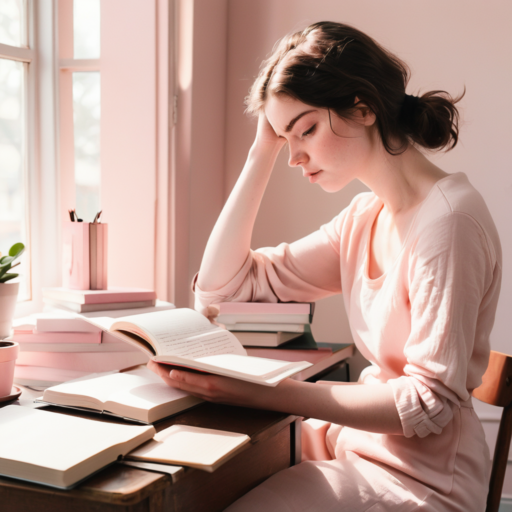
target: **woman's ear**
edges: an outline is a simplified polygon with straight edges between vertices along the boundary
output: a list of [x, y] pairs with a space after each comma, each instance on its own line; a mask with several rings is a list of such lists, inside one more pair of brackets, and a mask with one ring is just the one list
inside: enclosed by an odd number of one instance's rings
[[371, 126], [376, 122], [376, 117], [373, 111], [364, 103], [360, 101], [358, 97], [355, 98], [354, 104], [355, 110], [354, 114], [357, 120], [366, 126]]

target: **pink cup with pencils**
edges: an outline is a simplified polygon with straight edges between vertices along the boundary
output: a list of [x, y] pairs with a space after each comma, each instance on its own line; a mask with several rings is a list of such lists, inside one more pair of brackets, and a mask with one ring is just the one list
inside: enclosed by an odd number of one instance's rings
[[10, 395], [12, 390], [14, 375], [15, 364], [19, 351], [19, 346], [17, 342], [7, 341], [0, 341], [0, 398]]

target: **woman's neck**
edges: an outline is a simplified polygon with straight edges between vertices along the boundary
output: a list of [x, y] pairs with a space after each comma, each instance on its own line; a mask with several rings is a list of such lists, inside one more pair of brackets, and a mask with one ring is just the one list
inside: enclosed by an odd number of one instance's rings
[[393, 216], [403, 215], [412, 210], [424, 200], [436, 182], [448, 175], [430, 161], [419, 151], [411, 145], [403, 154], [393, 156], [386, 152], [382, 145], [376, 148], [372, 160], [359, 179], [368, 187], [382, 200], [387, 211]]

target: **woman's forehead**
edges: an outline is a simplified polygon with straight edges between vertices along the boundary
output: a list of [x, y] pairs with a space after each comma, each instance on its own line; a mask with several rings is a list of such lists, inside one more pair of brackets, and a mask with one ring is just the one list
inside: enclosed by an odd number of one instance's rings
[[288, 96], [282, 95], [277, 96], [271, 94], [267, 99], [264, 109], [268, 120], [274, 129], [281, 134], [286, 132], [291, 121], [304, 112], [317, 111], [318, 109]]

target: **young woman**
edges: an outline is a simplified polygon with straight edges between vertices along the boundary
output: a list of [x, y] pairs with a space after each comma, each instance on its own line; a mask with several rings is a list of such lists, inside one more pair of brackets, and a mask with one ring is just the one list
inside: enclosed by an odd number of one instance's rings
[[[229, 511], [410, 511], [484, 511], [487, 491], [489, 455], [481, 426], [471, 404], [471, 393], [481, 382], [489, 357], [489, 334], [493, 325], [501, 278], [501, 252], [498, 234], [484, 201], [463, 173], [448, 174], [426, 159], [424, 151], [454, 147], [458, 137], [458, 112], [450, 95], [436, 90], [417, 97], [405, 93], [409, 75], [406, 65], [362, 32], [345, 25], [323, 21], [284, 38], [263, 66], [247, 100], [249, 112], [259, 115], [256, 137], [245, 166], [211, 234], [195, 284], [197, 308], [205, 313], [210, 303], [225, 301], [315, 301], [342, 291], [355, 343], [371, 364], [354, 385], [322, 385], [286, 380], [274, 389], [219, 377], [166, 370], [153, 364], [152, 368], [170, 385], [212, 401], [282, 411], [325, 421], [317, 439], [306, 439], [306, 452], [320, 454], [317, 458], [278, 473], [232, 505]], [[250, 251], [251, 234], [260, 203], [279, 151], [287, 143], [290, 165], [302, 168], [303, 176], [328, 192], [338, 191], [355, 178], [361, 180], [372, 191], [355, 197], [351, 204], [330, 222], [298, 242]]]

